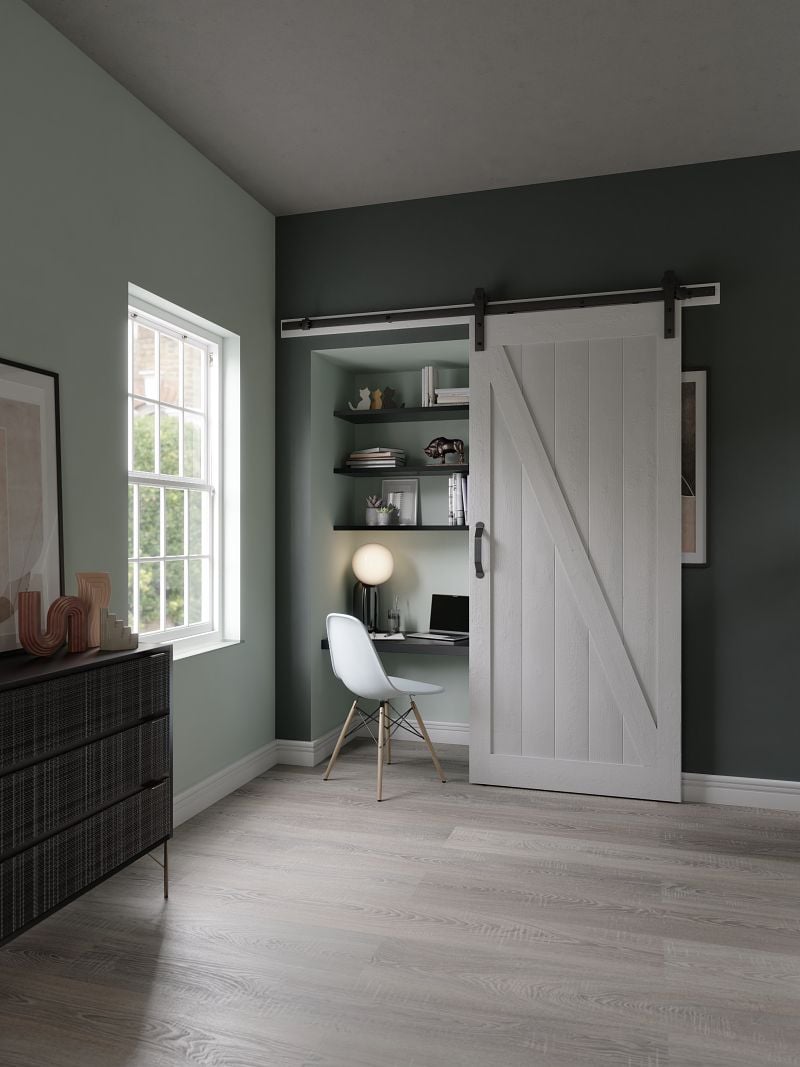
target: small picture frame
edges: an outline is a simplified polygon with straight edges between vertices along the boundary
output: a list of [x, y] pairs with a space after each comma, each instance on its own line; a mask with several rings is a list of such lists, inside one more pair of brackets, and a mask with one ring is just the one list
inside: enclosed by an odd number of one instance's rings
[[684, 371], [682, 375], [682, 462], [681, 485], [682, 517], [682, 561], [684, 566], [706, 566], [708, 562], [707, 549], [707, 370], [697, 369]]
[[383, 479], [381, 485], [381, 497], [398, 508], [399, 515], [397, 525], [404, 526], [417, 526], [419, 522], [419, 510], [418, 506], [419, 490], [419, 479]]

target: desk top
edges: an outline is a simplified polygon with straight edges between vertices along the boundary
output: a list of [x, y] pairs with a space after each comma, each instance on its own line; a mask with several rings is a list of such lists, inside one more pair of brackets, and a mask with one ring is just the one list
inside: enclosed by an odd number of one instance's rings
[[[408, 637], [402, 640], [383, 640], [377, 639], [373, 641], [377, 651], [382, 654], [390, 653], [458, 657], [469, 657], [469, 641], [453, 644], [439, 641]], [[326, 638], [321, 641], [321, 648], [327, 650], [329, 646]]]

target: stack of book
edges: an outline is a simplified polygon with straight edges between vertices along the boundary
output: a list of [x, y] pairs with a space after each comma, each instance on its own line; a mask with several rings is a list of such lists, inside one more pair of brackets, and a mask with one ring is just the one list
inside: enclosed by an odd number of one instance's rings
[[445, 388], [435, 388], [436, 405], [458, 405], [469, 404], [469, 387], [449, 387]]
[[346, 460], [346, 466], [352, 469], [387, 468], [395, 468], [405, 466], [406, 462], [406, 455], [405, 450], [378, 446], [374, 448], [359, 449], [351, 453]]
[[421, 407], [435, 406], [436, 402], [436, 393], [437, 375], [436, 368], [432, 366], [427, 366], [422, 368], [421, 375]]
[[449, 486], [448, 501], [449, 505], [448, 516], [448, 526], [465, 526], [469, 524], [468, 511], [468, 475], [461, 473], [456, 473], [449, 476]]

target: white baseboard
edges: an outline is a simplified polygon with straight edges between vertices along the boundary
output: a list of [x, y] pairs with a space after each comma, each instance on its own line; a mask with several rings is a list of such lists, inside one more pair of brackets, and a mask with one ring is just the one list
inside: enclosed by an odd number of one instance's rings
[[275, 765], [278, 761], [278, 743], [273, 741], [182, 792], [174, 797], [173, 806], [173, 818], [175, 826], [179, 825], [250, 781]]
[[[341, 728], [337, 727], [313, 741], [278, 740], [266, 745], [174, 797], [174, 826], [179, 825], [279, 763], [292, 766], [314, 767], [330, 756]], [[800, 812], [800, 782], [692, 773], [683, 773], [682, 778], [682, 797], [685, 802], [733, 805]], [[462, 723], [427, 721], [426, 726], [434, 744], [469, 745], [469, 725]], [[400, 734], [405, 739], [414, 739], [408, 734]]]
[[[285, 765], [309, 767], [316, 766], [331, 755], [342, 727], [338, 726], [314, 741], [278, 740], [278, 762]], [[469, 725], [461, 723], [426, 721], [426, 727], [433, 744], [452, 744], [469, 745]], [[402, 731], [394, 736], [399, 740], [418, 741], [412, 734]], [[354, 732], [356, 736], [369, 736], [365, 726]]]
[[[424, 720], [426, 728], [433, 744], [452, 744], [469, 746], [469, 725], [465, 723], [457, 723], [441, 721]], [[419, 740], [402, 731], [396, 736], [401, 740]]]
[[682, 793], [684, 801], [725, 805], [737, 805], [800, 812], [800, 782], [690, 773], [683, 773], [682, 778]]
[[284, 765], [308, 767], [314, 767], [332, 754], [337, 739], [341, 731], [341, 725], [336, 727], [321, 737], [311, 741], [304, 741], [281, 739], [277, 740], [277, 762]]

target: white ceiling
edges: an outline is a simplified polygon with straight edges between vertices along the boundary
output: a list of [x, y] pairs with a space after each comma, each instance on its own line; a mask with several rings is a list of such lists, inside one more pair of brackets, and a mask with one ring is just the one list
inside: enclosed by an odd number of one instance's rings
[[287, 214], [800, 149], [800, 2], [793, 0], [435, 0], [28, 0], [29, 4], [274, 213]]

